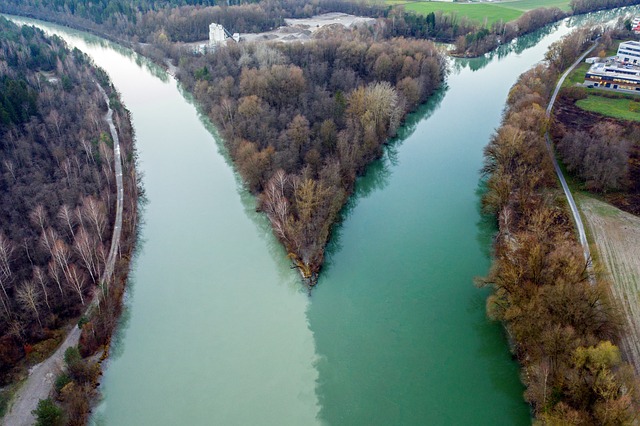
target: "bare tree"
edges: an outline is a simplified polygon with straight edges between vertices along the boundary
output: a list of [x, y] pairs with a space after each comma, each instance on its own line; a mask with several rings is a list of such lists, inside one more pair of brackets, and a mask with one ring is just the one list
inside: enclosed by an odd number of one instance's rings
[[74, 214], [76, 221], [76, 222], [78, 225], [82, 225], [84, 222], [85, 218], [83, 209], [81, 206], [77, 206], [74, 210]]
[[14, 248], [13, 243], [4, 234], [0, 232], [0, 287], [2, 290], [2, 295], [0, 295], [0, 299], [2, 300], [3, 307], [8, 316], [10, 313], [10, 299], [7, 291], [13, 279], [13, 275], [10, 264]]
[[7, 159], [3, 161], [3, 162], [7, 170], [11, 175], [13, 179], [14, 183], [16, 181], [15, 168], [15, 167], [14, 163], [10, 160]]
[[71, 254], [68, 246], [63, 240], [59, 239], [55, 241], [51, 254], [52, 258], [58, 265], [61, 271], [68, 277], [69, 271], [69, 263]]
[[67, 281], [68, 285], [78, 294], [83, 306], [85, 304], [83, 295], [83, 291], [86, 284], [86, 276], [75, 264], [71, 264], [68, 268], [68, 272]]
[[28, 259], [31, 265], [33, 266], [33, 260], [30, 254], [29, 245], [29, 240], [26, 238], [24, 238], [22, 244]]
[[68, 228], [70, 232], [72, 237], [76, 236], [75, 235], [73, 228], [76, 218], [72, 209], [68, 205], [64, 204], [59, 208], [58, 217]]
[[107, 259], [108, 255], [108, 252], [104, 245], [99, 241], [96, 248], [96, 263], [97, 269], [96, 269], [98, 278], [103, 272], [103, 269], [106, 264]]
[[21, 286], [17, 289], [16, 294], [16, 299], [25, 310], [33, 311], [40, 326], [41, 328], [42, 326], [39, 309], [40, 309], [40, 301], [41, 295], [36, 285], [33, 281], [29, 280], [23, 282]]
[[99, 143], [99, 148], [100, 156], [102, 160], [103, 164], [106, 164], [110, 172], [113, 173], [113, 168], [111, 161], [110, 161], [113, 157], [112, 151], [110, 147], [105, 143], [102, 137]]
[[104, 203], [91, 196], [83, 198], [82, 206], [83, 214], [89, 221], [96, 232], [100, 241], [102, 241], [107, 222], [106, 211]]
[[40, 240], [41, 245], [50, 253], [52, 253], [54, 249], [54, 244], [59, 238], [57, 232], [53, 228], [49, 227], [42, 231], [42, 234]]
[[47, 216], [46, 212], [44, 208], [40, 203], [30, 212], [29, 217], [33, 223], [40, 227], [41, 232], [44, 232], [47, 221]]
[[90, 274], [92, 282], [96, 283], [97, 273], [98, 272], [96, 255], [95, 251], [96, 243], [89, 233], [81, 225], [75, 237], [73, 247], [75, 251], [81, 259], [86, 269]]
[[94, 157], [93, 154], [93, 149], [90, 142], [87, 142], [85, 138], [81, 138], [81, 144], [85, 152], [87, 164], [89, 164], [89, 162], [94, 163], [95, 163]]
[[47, 283], [47, 278], [46, 274], [42, 269], [42, 268], [38, 266], [34, 266], [33, 271], [33, 281], [40, 285], [40, 287], [44, 296], [44, 300], [47, 308], [51, 309], [48, 298]]
[[263, 196], [263, 209], [270, 220], [277, 236], [283, 241], [287, 241], [286, 225], [289, 215], [289, 203], [285, 195], [285, 189], [288, 184], [288, 178], [286, 174], [283, 170], [278, 170], [272, 177], [267, 184]]
[[61, 283], [62, 283], [63, 274], [57, 262], [56, 263], [53, 259], [48, 262], [48, 274], [54, 281], [57, 285], [59, 289], [61, 295], [63, 296], [64, 294]]
[[61, 134], [60, 127], [62, 123], [62, 118], [57, 109], [52, 109], [49, 114], [45, 119], [45, 122], [50, 125], [50, 126], [55, 127], [58, 137], [61, 137]]

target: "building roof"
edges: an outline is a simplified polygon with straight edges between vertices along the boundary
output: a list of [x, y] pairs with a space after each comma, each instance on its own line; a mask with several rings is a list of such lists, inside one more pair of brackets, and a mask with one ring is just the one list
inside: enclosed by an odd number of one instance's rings
[[620, 43], [619, 49], [622, 48], [626, 48], [630, 47], [635, 48], [640, 48], [640, 43], [639, 41], [629, 40], [630, 41], [625, 41]]
[[616, 61], [611, 61], [602, 63], [596, 63], [591, 66], [587, 74], [591, 74], [605, 76], [603, 75], [619, 78], [636, 80], [640, 78], [640, 66], [629, 64], [622, 64]]

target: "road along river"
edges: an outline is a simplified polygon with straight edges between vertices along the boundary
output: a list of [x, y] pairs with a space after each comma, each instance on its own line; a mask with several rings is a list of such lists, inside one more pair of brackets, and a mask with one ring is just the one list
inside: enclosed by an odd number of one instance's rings
[[[500, 325], [485, 320], [484, 303], [487, 293], [473, 287], [472, 277], [487, 273], [493, 228], [490, 220], [479, 213], [481, 152], [499, 121], [508, 90], [520, 74], [542, 59], [549, 45], [571, 30], [564, 22], [523, 38], [485, 58], [453, 61], [446, 89], [410, 118], [398, 136], [360, 182], [331, 243], [325, 270], [310, 298], [301, 287], [297, 272], [291, 269], [265, 218], [255, 212], [255, 199], [240, 186], [214, 130], [198, 113], [191, 100], [165, 72], [127, 50], [88, 35], [49, 24], [38, 23], [90, 55], [109, 75], [131, 112], [148, 203], [144, 206], [141, 239], [123, 316], [102, 386], [104, 397], [92, 422], [103, 425], [316, 425], [530, 424], [516, 363], [512, 362]], [[613, 13], [597, 15], [610, 20]]]

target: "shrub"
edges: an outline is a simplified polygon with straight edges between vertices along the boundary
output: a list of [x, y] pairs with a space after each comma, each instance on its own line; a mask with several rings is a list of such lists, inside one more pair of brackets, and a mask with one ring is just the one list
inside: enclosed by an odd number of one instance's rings
[[35, 426], [60, 426], [64, 424], [63, 419], [63, 413], [62, 409], [55, 404], [51, 399], [45, 399], [39, 401], [38, 405], [36, 410], [32, 411], [36, 418]]
[[66, 373], [62, 373], [56, 378], [55, 385], [56, 392], [58, 392], [59, 393], [64, 386], [70, 382], [71, 382], [71, 380], [70, 376]]

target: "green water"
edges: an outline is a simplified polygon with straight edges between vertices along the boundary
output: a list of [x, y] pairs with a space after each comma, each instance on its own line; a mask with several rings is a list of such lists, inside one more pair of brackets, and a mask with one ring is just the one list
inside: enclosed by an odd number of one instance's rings
[[506, 425], [531, 423], [516, 364], [512, 361], [500, 326], [485, 320], [484, 305], [487, 292], [473, 287], [472, 277], [487, 273], [493, 228], [490, 220], [479, 213], [479, 186], [482, 149], [499, 120], [509, 88], [520, 74], [542, 59], [548, 46], [570, 30], [563, 23], [522, 39], [484, 59], [454, 61], [446, 88], [409, 120], [399, 136], [360, 182], [329, 247], [326, 267], [311, 297], [302, 289], [263, 217], [255, 213], [254, 199], [241, 188], [212, 129], [204, 125], [191, 101], [165, 73], [137, 56], [91, 36], [43, 24], [89, 55], [109, 73], [132, 115], [148, 204], [144, 207], [141, 244], [132, 271], [126, 307], [101, 389], [104, 397], [92, 422], [107, 425], [304, 425], [319, 423], [335, 425]]

